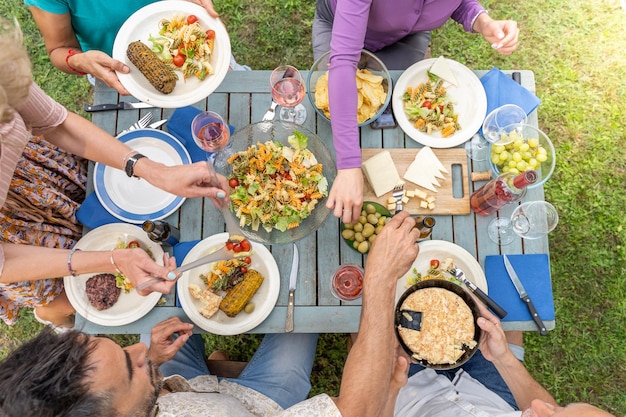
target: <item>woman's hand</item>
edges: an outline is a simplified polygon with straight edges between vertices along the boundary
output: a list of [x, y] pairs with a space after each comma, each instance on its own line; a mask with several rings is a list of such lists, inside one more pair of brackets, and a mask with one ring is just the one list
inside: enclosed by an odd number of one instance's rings
[[219, 17], [219, 14], [215, 11], [212, 0], [187, 0], [191, 2], [199, 5], [206, 9], [210, 16], [211, 16], [215, 18]]
[[119, 80], [116, 72], [120, 72], [125, 74], [130, 72], [130, 68], [119, 60], [114, 59], [105, 53], [97, 50], [93, 50], [73, 55], [69, 58], [68, 63], [76, 70], [88, 73], [101, 80], [108, 86], [115, 89], [122, 95], [131, 95], [124, 87]]
[[361, 168], [351, 168], [349, 169], [340, 169], [333, 183], [326, 205], [327, 208], [332, 209], [335, 217], [339, 218], [345, 223], [353, 223], [357, 221], [360, 215], [363, 201], [363, 177]]
[[516, 49], [519, 32], [516, 21], [510, 20], [493, 20], [485, 12], [477, 18], [473, 29], [482, 35], [486, 41], [490, 43], [500, 54], [509, 55]]
[[159, 323], [152, 328], [150, 346], [148, 352], [148, 356], [155, 364], [160, 365], [172, 359], [175, 355], [191, 336], [192, 334], [193, 325], [189, 323], [184, 323], [176, 316], [165, 320]]
[[163, 278], [162, 282], [155, 283], [146, 289], [137, 292], [144, 297], [152, 292], [169, 293], [175, 285], [176, 281], [167, 279], [167, 275], [176, 268], [175, 258], [171, 258], [165, 253], [163, 258], [164, 266], [159, 265], [151, 259], [149, 255], [141, 248], [135, 248], [133, 249], [115, 249], [110, 254], [111, 259], [116, 267], [129, 279], [135, 288], [142, 283], [156, 278]]

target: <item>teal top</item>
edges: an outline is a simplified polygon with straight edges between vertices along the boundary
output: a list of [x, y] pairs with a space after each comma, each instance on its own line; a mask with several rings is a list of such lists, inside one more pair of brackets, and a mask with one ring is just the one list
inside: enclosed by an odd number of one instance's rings
[[99, 50], [111, 55], [114, 41], [118, 31], [123, 24], [133, 13], [141, 8], [158, 0], [34, 0], [24, 0], [25, 5], [36, 7], [46, 12], [57, 14], [70, 14], [72, 26], [83, 51], [94, 50]]

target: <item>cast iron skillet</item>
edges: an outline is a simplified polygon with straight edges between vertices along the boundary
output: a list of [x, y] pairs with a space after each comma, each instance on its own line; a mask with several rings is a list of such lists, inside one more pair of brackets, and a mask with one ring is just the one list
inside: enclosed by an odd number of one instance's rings
[[[395, 332], [401, 346], [410, 356], [414, 353], [405, 343], [399, 333], [398, 328], [403, 320], [401, 311], [401, 307], [407, 297], [414, 292], [422, 289], [434, 287], [445, 289], [454, 293], [461, 297], [467, 304], [470, 308], [474, 317], [474, 323], [475, 327], [474, 340], [479, 342], [482, 334], [482, 331], [476, 322], [477, 318], [481, 316], [476, 302], [469, 293], [460, 286], [450, 281], [434, 279], [419, 282], [413, 285], [404, 292], [397, 302], [395, 310]], [[429, 368], [442, 370], [455, 368], [460, 366], [466, 362], [471, 358], [478, 348], [478, 342], [474, 348], [464, 347], [465, 351], [461, 357], [454, 364], [432, 364], [425, 360], [419, 360], [412, 358], [413, 361]]]

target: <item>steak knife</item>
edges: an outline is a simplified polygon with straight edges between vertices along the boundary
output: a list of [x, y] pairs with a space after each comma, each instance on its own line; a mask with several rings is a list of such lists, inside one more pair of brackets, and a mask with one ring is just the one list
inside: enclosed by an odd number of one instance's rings
[[299, 262], [299, 256], [297, 246], [293, 243], [293, 257], [292, 266], [290, 274], [289, 293], [285, 331], [287, 333], [292, 332], [294, 328], [293, 316], [294, 312], [294, 298], [297, 281], [298, 270]]
[[115, 104], [108, 104], [86, 105], [84, 107], [85, 112], [93, 112], [115, 110], [137, 109], [146, 108], [151, 108], [155, 107], [154, 105], [142, 102], [122, 102]]
[[547, 330], [535, 307], [527, 293], [525, 289], [508, 258], [503, 253], [503, 258], [506, 270], [519, 295], [521, 299], [526, 305], [531, 315], [539, 330], [540, 335], [544, 336], [547, 335]]

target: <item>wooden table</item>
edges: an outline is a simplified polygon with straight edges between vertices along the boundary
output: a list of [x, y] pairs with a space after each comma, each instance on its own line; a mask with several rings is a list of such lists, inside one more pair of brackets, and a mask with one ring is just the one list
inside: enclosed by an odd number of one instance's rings
[[[330, 215], [317, 231], [297, 242], [300, 255], [300, 270], [295, 298], [295, 332], [343, 333], [357, 331], [361, 307], [360, 302], [340, 302], [330, 293], [329, 280], [333, 272], [340, 264], [353, 263], [364, 265], [365, 257], [350, 248], [341, 238], [339, 220]], [[271, 101], [269, 82], [270, 71], [231, 71], [217, 90], [205, 100], [194, 105], [198, 108], [212, 110], [224, 115], [236, 129], [261, 120]], [[494, 216], [476, 216], [473, 212], [467, 215], [436, 216], [436, 225], [431, 238], [453, 242], [469, 251], [484, 268], [485, 256], [503, 253], [548, 253], [548, 239], [526, 240], [518, 239], [512, 244], [500, 247], [487, 237], [487, 225]], [[182, 241], [192, 241], [225, 231], [223, 220], [208, 199], [187, 199], [180, 209], [166, 220], [179, 227]], [[128, 325], [117, 327], [99, 326], [77, 316], [77, 327], [91, 334], [146, 333], [161, 320], [176, 315], [189, 322], [183, 310], [175, 305], [175, 292], [164, 296], [165, 303], [156, 307], [144, 317]], [[281, 288], [276, 307], [263, 323], [250, 333], [270, 333], [283, 332], [285, 323], [289, 275], [292, 259], [292, 245], [272, 245], [270, 249], [277, 262], [281, 277]], [[112, 111], [93, 113], [93, 122], [113, 134], [126, 128], [147, 112], [154, 112], [153, 120], [170, 117], [174, 109], [153, 109]], [[361, 147], [366, 148], [418, 148], [422, 146], [403, 134], [401, 128], [376, 130], [366, 126], [361, 129]], [[307, 107], [308, 117], [304, 126], [320, 136], [334, 155], [330, 123], [318, 117], [309, 100], [305, 99], [302, 103]], [[96, 85], [94, 103], [117, 103], [119, 98], [116, 92], [100, 82]], [[529, 322], [503, 322], [503, 329], [536, 331], [535, 323]], [[521, 71], [521, 84], [533, 92], [535, 87], [533, 71]], [[527, 192], [524, 200], [542, 200], [544, 195], [542, 186]], [[468, 160], [469, 171], [484, 171], [489, 169], [487, 161], [475, 162]], [[509, 216], [514, 208], [513, 204], [500, 211], [500, 216]], [[480, 187], [484, 182], [469, 183], [469, 193]], [[537, 125], [536, 112], [529, 116], [530, 123]], [[401, 71], [391, 71], [395, 82], [400, 75]], [[545, 322], [548, 329], [554, 329], [554, 320]], [[475, 71], [480, 78], [487, 71]], [[122, 100], [134, 101], [124, 96]]]

